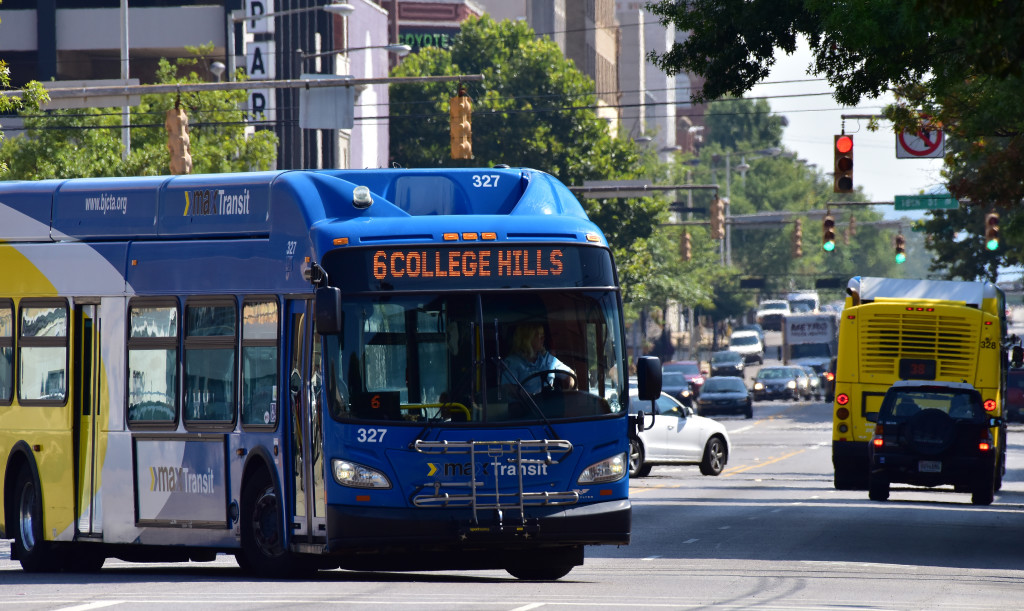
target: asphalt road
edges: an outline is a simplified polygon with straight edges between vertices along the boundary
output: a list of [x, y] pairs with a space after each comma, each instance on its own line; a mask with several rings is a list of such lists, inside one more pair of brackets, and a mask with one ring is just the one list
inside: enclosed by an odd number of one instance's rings
[[696, 467], [655, 467], [650, 476], [632, 481], [634, 539], [629, 546], [588, 548], [586, 563], [557, 583], [518, 582], [502, 571], [410, 573], [323, 572], [310, 581], [254, 580], [243, 575], [229, 556], [209, 564], [141, 565], [109, 560], [100, 575], [27, 575], [10, 559], [8, 542], [0, 542], [0, 608], [16, 604], [18, 610], [51, 609], [69, 610], [158, 608], [223, 609], [295, 608], [536, 609], [942, 609], [1020, 609], [1020, 594], [1024, 589], [1024, 458], [1024, 425], [1011, 426], [1007, 478], [991, 507], [972, 507], [968, 494], [895, 487], [889, 502], [869, 502], [866, 492], [833, 490], [831, 479], [829, 406], [825, 403], [756, 403], [754, 420], [723, 416], [734, 445], [727, 469], [718, 477], [702, 477]]

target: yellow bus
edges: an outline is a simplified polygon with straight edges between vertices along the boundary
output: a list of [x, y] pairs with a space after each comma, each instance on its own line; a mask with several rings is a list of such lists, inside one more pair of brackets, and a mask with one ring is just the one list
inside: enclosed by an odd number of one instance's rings
[[834, 485], [836, 489], [867, 489], [869, 468], [868, 447], [885, 391], [895, 382], [902, 379], [935, 380], [970, 383], [982, 394], [985, 408], [996, 423], [991, 432], [998, 451], [996, 486], [998, 491], [1005, 468], [1006, 427], [1002, 417], [1005, 392], [1006, 340], [1005, 294], [994, 283], [978, 282], [855, 277], [848, 282], [847, 297], [840, 321], [833, 418], [833, 447]]

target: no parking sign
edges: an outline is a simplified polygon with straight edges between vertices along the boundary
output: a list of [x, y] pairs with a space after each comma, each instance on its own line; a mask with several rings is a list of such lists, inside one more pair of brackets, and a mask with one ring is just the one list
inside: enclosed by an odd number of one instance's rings
[[921, 130], [916, 133], [904, 132], [898, 134], [896, 140], [896, 155], [897, 159], [918, 158], [942, 158], [944, 154], [944, 136], [942, 130]]

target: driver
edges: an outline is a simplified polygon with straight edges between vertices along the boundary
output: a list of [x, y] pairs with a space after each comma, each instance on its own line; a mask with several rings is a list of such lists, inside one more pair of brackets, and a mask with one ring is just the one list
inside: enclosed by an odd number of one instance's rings
[[[572, 389], [574, 385], [574, 371], [548, 352], [544, 347], [545, 334], [543, 325], [539, 323], [524, 323], [516, 328], [512, 341], [512, 351], [505, 361], [508, 367], [503, 374], [503, 383], [515, 385], [517, 380], [531, 395], [540, 392], [542, 385], [553, 386], [556, 379], [563, 389]], [[528, 379], [533, 373], [549, 371], [547, 375], [539, 375]], [[554, 370], [566, 372], [571, 375], [555, 375]]]

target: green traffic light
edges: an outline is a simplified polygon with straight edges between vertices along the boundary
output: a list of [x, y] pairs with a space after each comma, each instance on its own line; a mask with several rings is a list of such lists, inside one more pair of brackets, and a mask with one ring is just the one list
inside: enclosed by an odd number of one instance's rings
[[895, 261], [897, 264], [901, 264], [905, 262], [906, 260], [906, 254], [901, 252], [895, 255]]
[[833, 241], [828, 241], [823, 243], [823, 249], [828, 252], [832, 252], [835, 248], [835, 242]]
[[999, 246], [999, 239], [991, 239], [986, 242], [986, 248], [991, 251], [997, 250]]

